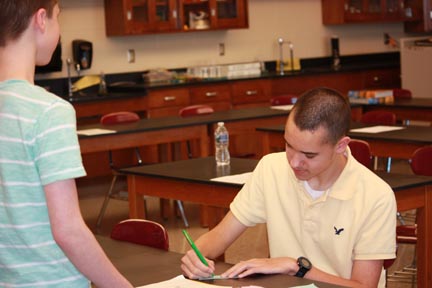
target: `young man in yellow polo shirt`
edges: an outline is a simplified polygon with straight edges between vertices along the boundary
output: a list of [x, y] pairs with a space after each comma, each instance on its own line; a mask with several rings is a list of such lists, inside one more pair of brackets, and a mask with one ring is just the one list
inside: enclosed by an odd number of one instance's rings
[[[236, 264], [222, 275], [229, 277], [245, 277], [254, 273], [283, 273], [300, 277], [352, 287], [384, 287], [385, 283], [383, 260], [395, 258], [396, 202], [392, 189], [369, 169], [357, 162], [351, 154], [348, 145], [350, 138], [346, 136], [350, 126], [350, 106], [348, 100], [336, 91], [325, 88], [318, 88], [305, 92], [298, 100], [288, 118], [285, 128], [286, 151], [267, 155], [260, 161], [251, 177], [231, 204], [230, 211], [218, 226], [198, 239], [196, 245], [205, 257], [213, 259], [222, 254], [247, 228], [259, 223], [267, 223], [270, 258], [249, 260]], [[214, 272], [214, 262], [208, 259], [209, 267], [205, 266], [191, 249], [182, 259], [182, 271], [190, 278], [205, 277]]]

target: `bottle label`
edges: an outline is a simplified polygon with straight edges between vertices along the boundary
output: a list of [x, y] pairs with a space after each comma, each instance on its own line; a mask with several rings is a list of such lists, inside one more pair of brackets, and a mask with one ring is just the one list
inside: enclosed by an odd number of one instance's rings
[[216, 142], [221, 144], [225, 144], [228, 143], [229, 138], [228, 134], [223, 134], [221, 135], [217, 135], [216, 138]]

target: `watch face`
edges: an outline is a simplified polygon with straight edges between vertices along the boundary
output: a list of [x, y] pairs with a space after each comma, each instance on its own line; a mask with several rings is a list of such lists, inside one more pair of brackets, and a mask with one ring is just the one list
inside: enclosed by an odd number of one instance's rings
[[304, 257], [300, 257], [298, 258], [299, 266], [301, 267], [305, 267], [306, 269], [310, 269], [312, 265], [311, 266], [311, 262], [306, 258]]

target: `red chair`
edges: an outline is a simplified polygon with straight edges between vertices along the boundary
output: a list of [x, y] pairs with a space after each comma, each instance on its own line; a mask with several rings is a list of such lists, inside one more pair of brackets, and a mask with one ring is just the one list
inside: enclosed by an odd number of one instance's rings
[[370, 169], [372, 169], [372, 157], [369, 143], [365, 141], [357, 139], [351, 139], [349, 143], [349, 147], [351, 151], [351, 153], [356, 160], [365, 166]]
[[[377, 110], [375, 111], [371, 111], [364, 113], [361, 117], [360, 122], [367, 124], [380, 125], [396, 125], [396, 115], [392, 112], [381, 110]], [[390, 173], [391, 167], [391, 162], [392, 158], [388, 156], [386, 166], [386, 171]], [[378, 164], [378, 158], [374, 156], [374, 168], [376, 171]]]
[[116, 112], [107, 114], [102, 116], [99, 122], [103, 125], [110, 125], [123, 124], [136, 122], [140, 120], [140, 118], [137, 113], [132, 112], [125, 111], [121, 112]]
[[432, 146], [424, 146], [415, 150], [410, 160], [410, 165], [412, 170], [414, 174], [428, 176], [432, 176]]
[[[211, 106], [207, 105], [190, 105], [192, 106], [187, 106], [183, 108], [179, 111], [179, 116], [182, 117], [190, 117], [194, 116], [210, 114], [214, 113], [214, 109]], [[188, 141], [186, 142], [187, 148], [187, 154], [189, 159], [193, 158], [192, 151], [191, 143], [192, 142]]]
[[[428, 176], [432, 176], [432, 146], [426, 146], [416, 149], [410, 159], [410, 165], [412, 170], [414, 174], [419, 175]], [[399, 225], [397, 228], [397, 242], [400, 244], [417, 244], [417, 224], [411, 225]], [[399, 278], [405, 275], [405, 279], [410, 281], [413, 286], [416, 280], [416, 274], [417, 272], [415, 258], [414, 254], [414, 259], [412, 263], [408, 266], [403, 268], [402, 271], [395, 271], [394, 274], [389, 276], [391, 277], [395, 275]]]
[[205, 105], [192, 105], [182, 108], [179, 112], [179, 116], [182, 117], [187, 117], [199, 115], [210, 114], [214, 112], [214, 110], [211, 106]]
[[[119, 167], [115, 164], [113, 160], [112, 151], [108, 151], [109, 163], [113, 176], [110, 187], [105, 196], [105, 198], [99, 213], [96, 226], [100, 230], [102, 220], [105, 214], [107, 207], [111, 198], [119, 200], [128, 201], [128, 196], [127, 191], [113, 191], [118, 177], [122, 175], [118, 170], [125, 167]], [[124, 111], [120, 112], [116, 112], [107, 114], [102, 116], [100, 120], [100, 124], [108, 126], [113, 125], [122, 125], [136, 122], [140, 120], [140, 118], [137, 113], [131, 112]], [[142, 165], [143, 163], [138, 147], [134, 148], [136, 160], [137, 161], [136, 165]]]
[[298, 97], [297, 95], [287, 94], [288, 95], [283, 95], [275, 96], [270, 99], [270, 102], [271, 106], [290, 105], [295, 104], [295, 101], [296, 103]]
[[[179, 110], [179, 116], [182, 117], [192, 117], [194, 116], [210, 114], [214, 112], [214, 110], [211, 106], [207, 105], [191, 105], [183, 108]], [[189, 227], [188, 221], [185, 213], [182, 201], [178, 200], [176, 200], [177, 207], [185, 225], [185, 227]], [[187, 151], [187, 156], [189, 159], [193, 158], [192, 148], [191, 145], [191, 141], [186, 141]], [[180, 143], [172, 143], [176, 145]], [[161, 205], [165, 206], [164, 204]], [[182, 144], [181, 142], [180, 145]]]
[[156, 222], [148, 220], [140, 219], [129, 219], [120, 222], [114, 226], [110, 236], [113, 239], [121, 241], [124, 241], [136, 244], [143, 245], [168, 251], [169, 247], [169, 241], [168, 234], [165, 228], [160, 224]]
[[393, 95], [394, 99], [411, 99], [412, 97], [412, 92], [410, 90], [401, 88], [396, 88], [398, 89], [393, 89]]

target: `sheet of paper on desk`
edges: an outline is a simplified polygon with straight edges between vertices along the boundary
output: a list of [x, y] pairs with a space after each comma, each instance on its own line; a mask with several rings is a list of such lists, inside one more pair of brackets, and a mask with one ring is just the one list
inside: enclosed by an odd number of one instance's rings
[[293, 105], [279, 105], [277, 106], [271, 106], [271, 109], [281, 110], [290, 111], [293, 107]]
[[110, 134], [118, 132], [114, 130], [104, 129], [94, 128], [96, 129], [92, 129], [78, 130], [77, 133], [79, 135], [91, 136], [93, 135]]
[[228, 183], [240, 184], [244, 184], [248, 179], [252, 173], [253, 172], [247, 172], [247, 173], [232, 175], [225, 176], [209, 179], [212, 181], [216, 181]]
[[387, 126], [379, 125], [377, 126], [365, 127], [363, 128], [351, 129], [350, 132], [369, 133], [378, 133], [392, 131], [398, 130], [405, 129], [405, 127], [391, 126]]
[[231, 287], [229, 286], [224, 286], [214, 285], [203, 282], [195, 281], [187, 279], [182, 275], [180, 275], [176, 277], [169, 280], [156, 283], [137, 287], [138, 288], [205, 288], [222, 287], [220, 288]]

